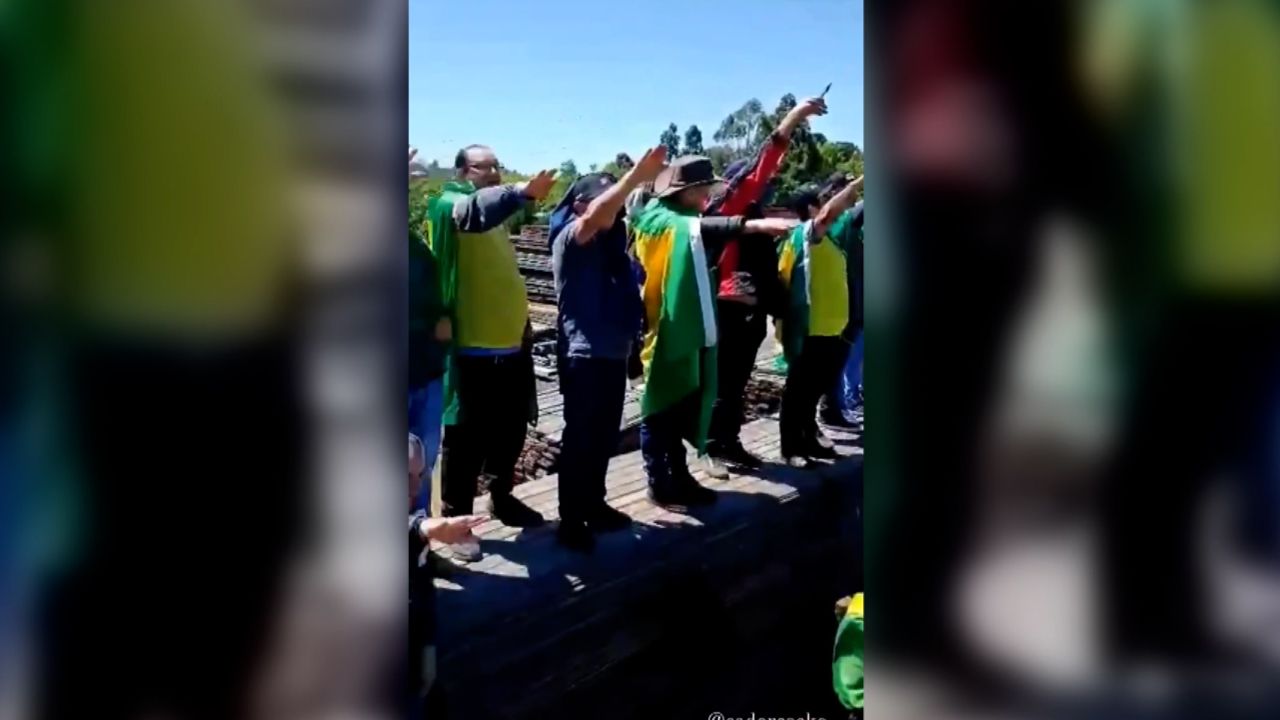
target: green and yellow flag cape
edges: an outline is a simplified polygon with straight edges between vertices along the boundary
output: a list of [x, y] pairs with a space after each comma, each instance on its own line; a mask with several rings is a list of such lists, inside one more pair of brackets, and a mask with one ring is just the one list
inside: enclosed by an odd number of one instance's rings
[[833, 654], [833, 688], [842, 705], [848, 709], [853, 710], [863, 707], [864, 697], [864, 659], [863, 655], [864, 639], [863, 594], [858, 592], [851, 600], [847, 610], [838, 627]]
[[[458, 266], [459, 241], [453, 218], [454, 205], [476, 191], [472, 183], [448, 182], [443, 186], [441, 195], [429, 201], [424, 230], [435, 259], [440, 285], [440, 298], [444, 315], [451, 319], [454, 338], [459, 336], [459, 316], [456, 311], [459, 285]], [[445, 357], [445, 371], [443, 379], [443, 421], [445, 425], [455, 425], [460, 420], [456, 376], [453, 372], [457, 346], [451, 342]], [[530, 366], [527, 410], [529, 422], [535, 422], [538, 414], [536, 381]]]
[[646, 417], [667, 409], [692, 393], [700, 391], [701, 407], [696, 445], [700, 453], [704, 453], [716, 391], [716, 323], [711, 282], [701, 241], [700, 218], [697, 213], [677, 209], [658, 199], [652, 199], [632, 224], [636, 254], [645, 272], [643, 294], [647, 325], [641, 356], [644, 368], [645, 388], [641, 404], [642, 415]]
[[[779, 247], [779, 274], [789, 299], [788, 306], [780, 328], [780, 337], [786, 362], [793, 365], [800, 354], [809, 330], [809, 276], [810, 248], [805, 239], [806, 224], [798, 225]], [[847, 257], [854, 239], [851, 232], [852, 210], [845, 210], [829, 228], [823, 241], [829, 240]]]

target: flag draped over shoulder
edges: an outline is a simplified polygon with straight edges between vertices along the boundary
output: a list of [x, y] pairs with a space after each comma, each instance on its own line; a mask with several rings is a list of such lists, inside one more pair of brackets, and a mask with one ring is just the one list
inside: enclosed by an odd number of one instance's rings
[[[458, 294], [458, 239], [453, 220], [454, 204], [476, 191], [470, 183], [447, 182], [444, 186], [440, 196], [429, 201], [426, 223], [427, 238], [436, 260], [440, 285], [440, 297], [444, 313], [453, 322], [453, 337], [459, 337], [458, 316], [456, 309]], [[454, 345], [450, 342], [450, 349], [445, 358], [445, 373], [443, 379], [443, 401], [444, 425], [456, 424], [458, 419], [458, 400], [455, 375], [453, 369], [455, 356]]]
[[780, 329], [784, 358], [789, 366], [795, 363], [803, 347], [803, 342], [808, 333], [809, 300], [808, 289], [809, 248], [805, 238], [806, 224], [795, 228], [779, 248], [779, 274], [788, 297], [788, 303], [785, 316], [782, 320]]
[[[806, 232], [810, 223], [806, 222], [796, 227], [779, 246], [779, 274], [788, 297], [788, 306], [780, 328], [780, 338], [787, 363], [794, 363], [799, 356], [810, 327], [811, 283], [811, 266], [812, 248], [806, 240]], [[831, 242], [847, 259], [857, 236], [853, 228], [854, 216], [852, 210], [845, 210], [829, 228], [822, 242]]]
[[678, 210], [654, 198], [641, 211], [632, 226], [636, 254], [644, 270], [643, 295], [648, 328], [641, 354], [645, 377], [645, 389], [641, 404], [642, 415], [646, 417], [669, 408], [692, 393], [700, 392], [701, 408], [696, 445], [704, 453], [716, 391], [716, 329], [711, 281], [701, 243], [700, 218], [696, 213]]
[[847, 610], [838, 627], [833, 653], [833, 689], [843, 706], [850, 710], [862, 708], [864, 703], [864, 615], [863, 610], [864, 600], [862, 592], [851, 597]]

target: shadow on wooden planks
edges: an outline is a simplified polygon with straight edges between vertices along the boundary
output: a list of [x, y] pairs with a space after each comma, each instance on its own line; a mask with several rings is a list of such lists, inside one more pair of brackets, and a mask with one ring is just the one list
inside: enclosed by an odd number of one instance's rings
[[[754, 475], [736, 475], [727, 481], [700, 480], [719, 491], [719, 503], [685, 517], [655, 507], [644, 498], [645, 481], [637, 452], [621, 455], [610, 464], [608, 499], [636, 520], [629, 531], [600, 536], [596, 552], [585, 557], [558, 547], [551, 526], [523, 533], [490, 522], [480, 529], [486, 558], [439, 582], [440, 678], [449, 697], [449, 718], [650, 717], [707, 706], [701, 717], [737, 703], [750, 714], [754, 697], [793, 703], [816, 692], [815, 708], [828, 708], [831, 607], [838, 597], [861, 589], [861, 456], [849, 454], [851, 437], [832, 432], [845, 458], [812, 470], [798, 470], [773, 462]], [[776, 422], [765, 418], [744, 427], [744, 442], [763, 457], [777, 459]], [[555, 517], [555, 477], [547, 477], [517, 488], [517, 494], [549, 517]]]

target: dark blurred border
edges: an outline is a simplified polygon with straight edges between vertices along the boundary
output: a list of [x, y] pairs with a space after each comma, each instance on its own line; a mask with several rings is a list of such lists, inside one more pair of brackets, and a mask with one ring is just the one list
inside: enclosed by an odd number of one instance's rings
[[402, 467], [405, 273], [406, 3], [402, 1], [93, 3], [19, 0], [1, 10], [5, 197], [3, 283], [3, 421], [0, 425], [0, 588], [0, 697], [16, 717], [310, 717], [327, 713], [398, 714], [404, 614]]
[[905, 716], [934, 689], [941, 695], [929, 712], [1010, 708], [1032, 715], [1269, 717], [1280, 707], [1273, 691], [1280, 656], [1280, 344], [1280, 215], [1271, 190], [1280, 190], [1273, 152], [1280, 144], [1280, 8], [1269, 2], [960, 2], [919, 0], [866, 3], [868, 64], [867, 416], [868, 712], [871, 717]]

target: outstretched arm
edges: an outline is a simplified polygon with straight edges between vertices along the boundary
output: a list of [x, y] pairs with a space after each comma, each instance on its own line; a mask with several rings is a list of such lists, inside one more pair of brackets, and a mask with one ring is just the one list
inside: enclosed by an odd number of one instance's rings
[[791, 137], [797, 127], [810, 117], [827, 113], [825, 101], [821, 98], [810, 98], [799, 104], [787, 114], [756, 153], [749, 169], [730, 180], [722, 194], [713, 200], [706, 214], [726, 216], [744, 214], [748, 207], [760, 199], [769, 183], [778, 171], [788, 149]]
[[647, 151], [636, 165], [626, 172], [620, 180], [591, 202], [583, 214], [576, 220], [577, 228], [573, 237], [578, 244], [584, 244], [593, 240], [597, 233], [613, 225], [629, 194], [645, 183], [650, 182], [660, 173], [666, 160], [666, 146], [657, 146]]
[[471, 233], [485, 232], [502, 224], [524, 206], [524, 202], [541, 200], [549, 191], [554, 183], [555, 175], [554, 171], [542, 171], [526, 183], [480, 189], [455, 204], [453, 210], [453, 218], [459, 231]]
[[829, 228], [842, 213], [853, 205], [863, 184], [863, 178], [859, 177], [848, 184], [834, 196], [825, 203], [813, 220], [811, 233], [809, 237], [811, 242], [818, 242], [825, 236]]

